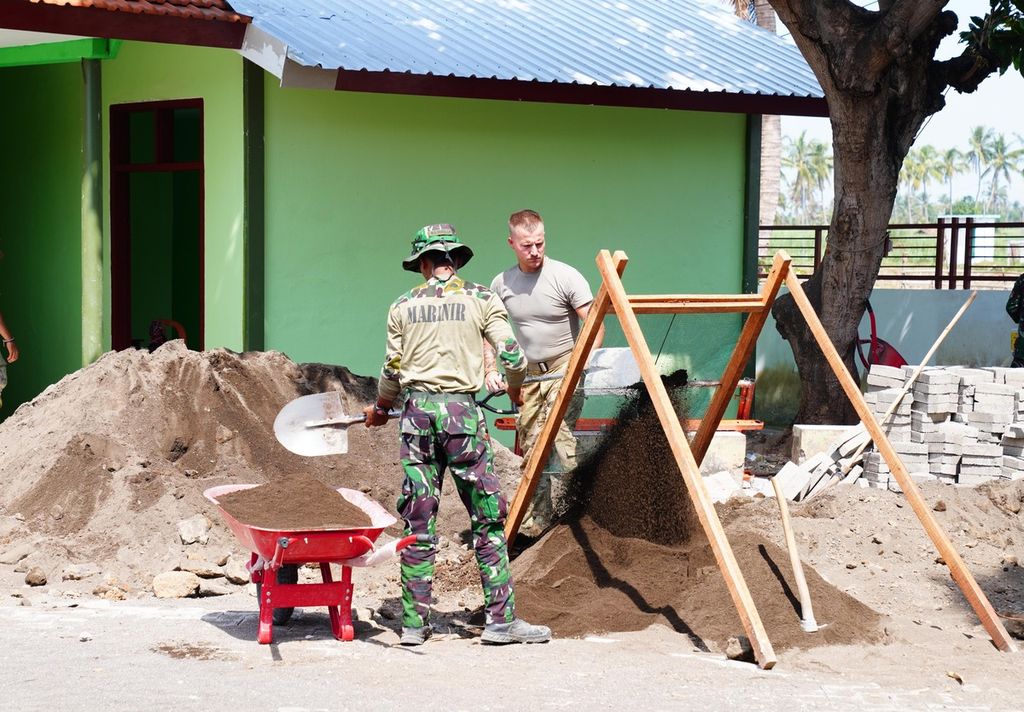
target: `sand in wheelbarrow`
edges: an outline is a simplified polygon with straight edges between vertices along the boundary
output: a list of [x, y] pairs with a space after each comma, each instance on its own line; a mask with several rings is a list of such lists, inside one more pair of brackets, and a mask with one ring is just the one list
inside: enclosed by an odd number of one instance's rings
[[299, 473], [282, 475], [271, 482], [255, 487], [228, 493], [218, 497], [218, 503], [224, 510], [241, 523], [265, 529], [281, 531], [337, 530], [368, 528], [372, 520], [363, 510], [351, 503], [335, 490], [309, 475]]
[[[576, 471], [576, 503], [558, 523], [513, 562], [518, 614], [531, 622], [550, 625], [557, 636], [568, 637], [642, 629], [657, 622], [691, 637], [696, 645], [722, 651], [729, 637], [745, 635], [739, 616], [696, 514], [653, 406], [645, 394], [624, 407], [603, 445]], [[775, 649], [881, 640], [880, 615], [836, 588], [805, 566], [817, 621], [830, 624], [811, 636], [800, 629], [800, 608], [787, 553], [756, 532], [727, 526], [728, 539], [767, 633]], [[679, 389], [673, 391], [680, 416], [684, 412]]]

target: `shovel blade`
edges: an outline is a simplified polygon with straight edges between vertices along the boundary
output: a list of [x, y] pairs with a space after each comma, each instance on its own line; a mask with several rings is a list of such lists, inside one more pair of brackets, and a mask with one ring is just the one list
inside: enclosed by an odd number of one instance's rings
[[274, 432], [277, 439], [285, 448], [294, 453], [305, 456], [318, 456], [348, 453], [348, 425], [342, 423], [334, 425], [315, 427], [308, 427], [308, 423], [329, 420], [343, 420], [347, 417], [344, 411], [339, 391], [304, 396], [294, 399], [283, 407], [275, 419]]

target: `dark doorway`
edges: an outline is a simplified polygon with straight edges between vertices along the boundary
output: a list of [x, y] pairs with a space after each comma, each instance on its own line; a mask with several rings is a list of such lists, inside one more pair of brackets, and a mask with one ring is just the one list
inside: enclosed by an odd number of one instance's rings
[[204, 349], [203, 298], [203, 231], [204, 217], [203, 110], [202, 99], [118, 105], [110, 107], [111, 194], [112, 348], [119, 350], [131, 347], [144, 348], [165, 339], [184, 338], [189, 349]]

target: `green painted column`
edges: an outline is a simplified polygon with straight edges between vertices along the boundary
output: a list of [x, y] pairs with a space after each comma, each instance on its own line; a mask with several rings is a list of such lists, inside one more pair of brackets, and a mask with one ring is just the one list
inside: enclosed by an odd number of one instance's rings
[[82, 365], [87, 365], [97, 359], [104, 351], [103, 334], [103, 257], [102, 213], [103, 197], [102, 172], [102, 114], [101, 67], [99, 59], [84, 59], [82, 64], [84, 108], [83, 113], [81, 190], [81, 259], [82, 281]]

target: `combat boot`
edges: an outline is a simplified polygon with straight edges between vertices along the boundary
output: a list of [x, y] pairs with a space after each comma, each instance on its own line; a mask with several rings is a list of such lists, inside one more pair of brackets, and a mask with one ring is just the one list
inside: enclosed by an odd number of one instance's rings
[[481, 636], [481, 642], [485, 644], [493, 644], [498, 645], [516, 643], [541, 643], [548, 642], [551, 637], [551, 630], [546, 626], [530, 624], [520, 618], [516, 618], [510, 623], [493, 623], [486, 625]]
[[407, 646], [415, 646], [422, 645], [432, 634], [432, 628], [429, 626], [424, 626], [420, 627], [403, 627], [400, 639], [400, 645]]

